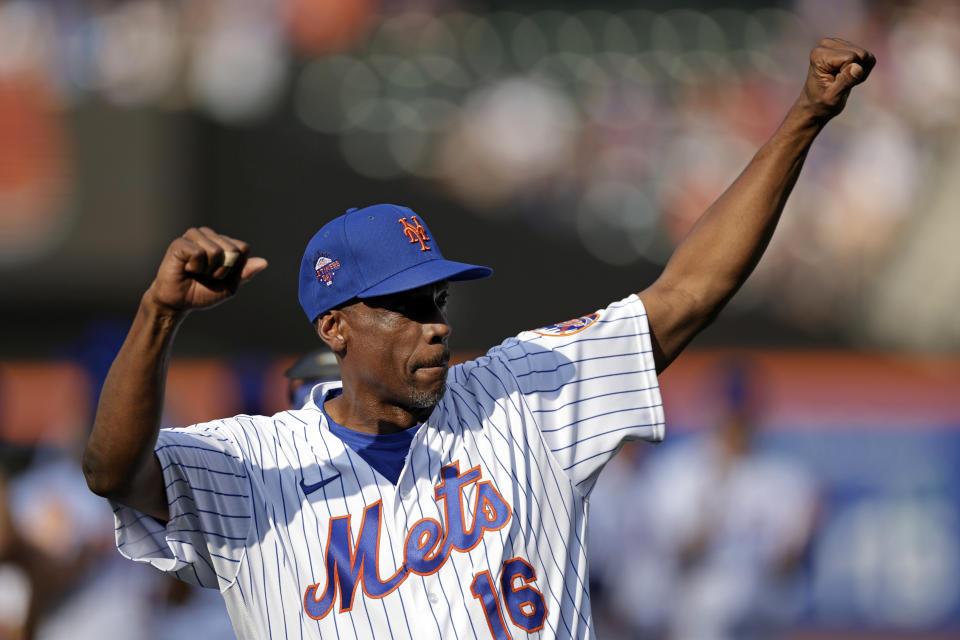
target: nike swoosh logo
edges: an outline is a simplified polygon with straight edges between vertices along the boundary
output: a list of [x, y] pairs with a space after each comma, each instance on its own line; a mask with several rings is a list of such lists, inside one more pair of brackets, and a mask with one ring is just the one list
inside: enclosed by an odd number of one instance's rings
[[300, 485], [305, 495], [308, 495], [320, 489], [340, 477], [341, 474], [337, 474], [309, 485], [305, 484], [303, 478], [301, 478]]

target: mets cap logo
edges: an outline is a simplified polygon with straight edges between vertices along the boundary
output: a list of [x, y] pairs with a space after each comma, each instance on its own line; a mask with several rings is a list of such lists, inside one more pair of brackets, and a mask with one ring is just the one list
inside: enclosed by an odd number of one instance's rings
[[317, 280], [328, 287], [333, 286], [333, 278], [341, 267], [340, 261], [328, 254], [321, 253], [318, 258], [315, 264], [315, 268]]
[[428, 251], [432, 249], [426, 243], [432, 241], [427, 235], [425, 229], [415, 215], [410, 215], [411, 222], [408, 222], [406, 217], [400, 218], [398, 220], [402, 227], [402, 232], [409, 240], [410, 244], [419, 243], [421, 251]]
[[536, 334], [555, 337], [571, 335], [584, 330], [596, 322], [599, 317], [599, 313], [592, 313], [580, 317], [553, 324], [533, 330]]

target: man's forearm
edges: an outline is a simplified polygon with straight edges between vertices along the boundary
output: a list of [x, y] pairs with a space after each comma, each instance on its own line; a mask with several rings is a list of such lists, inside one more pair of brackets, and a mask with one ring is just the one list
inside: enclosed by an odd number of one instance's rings
[[148, 292], [143, 298], [130, 331], [107, 376], [101, 394], [93, 429], [84, 452], [83, 469], [89, 486], [95, 493], [123, 501], [128, 494], [137, 496], [134, 506], [159, 517], [158, 510], [167, 506], [162, 495], [143, 494], [138, 488], [158, 485], [150, 482], [149, 476], [160, 473], [153, 453], [162, 415], [165, 384], [171, 344], [183, 315], [172, 313], [153, 303]]
[[224, 236], [206, 227], [192, 228], [169, 245], [152, 284], [142, 298], [136, 317], [124, 343], [112, 365], [102, 389], [94, 425], [83, 456], [83, 470], [90, 490], [164, 520], [169, 516], [162, 471], [154, 450], [162, 414], [165, 384], [171, 345], [179, 325], [190, 310], [213, 307], [235, 294], [239, 286], [267, 267], [266, 259], [249, 256], [249, 247], [245, 242]]
[[665, 282], [682, 289], [693, 303], [691, 310], [696, 318], [708, 319], [717, 313], [747, 278], [759, 260], [773, 233], [787, 199], [798, 177], [812, 142], [823, 127], [824, 122], [798, 101], [791, 109], [782, 123], [729, 188], [708, 208], [677, 248], [661, 276]]
[[743, 283], [757, 263], [770, 240], [786, 201], [797, 179], [811, 144], [826, 122], [841, 112], [853, 86], [865, 80], [876, 61], [872, 54], [850, 42], [835, 38], [823, 38], [811, 52], [807, 77], [800, 96], [772, 137], [757, 153], [739, 177], [701, 217], [675, 251], [660, 278], [640, 294], [646, 308], [657, 371], [662, 371], [694, 336], [711, 321]]

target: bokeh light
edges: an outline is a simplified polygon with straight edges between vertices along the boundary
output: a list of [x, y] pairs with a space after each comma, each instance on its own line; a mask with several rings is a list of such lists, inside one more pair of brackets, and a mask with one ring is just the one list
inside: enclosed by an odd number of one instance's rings
[[[486, 11], [455, 2], [383, 4], [373, 0], [213, 0], [193, 4], [137, 0], [73, 12], [47, 3], [16, 1], [0, 4], [0, 74], [26, 66], [43, 76], [52, 103], [67, 108], [99, 96], [115, 106], [196, 110], [224, 126], [257, 124], [290, 106], [307, 135], [330, 136], [344, 163], [366, 178], [423, 180], [479, 216], [497, 217], [521, 210], [555, 211], [551, 232], [574, 240], [603, 262], [659, 261], [768, 136], [796, 96], [809, 47], [828, 26], [869, 39], [886, 59], [849, 108], [858, 125], [869, 122], [869, 133], [847, 120], [832, 124], [813, 153], [803, 179], [809, 194], [795, 214], [809, 223], [781, 229], [767, 260], [801, 283], [858, 264], [857, 276], [842, 284], [822, 313], [852, 336], [862, 335], [862, 300], [855, 302], [850, 289], [869, 290], [876, 272], [891, 260], [915, 215], [960, 112], [960, 12], [953, 2], [892, 3], [876, 10], [869, 3], [798, 0], [791, 5], [687, 6], [676, 8], [536, 7]], [[641, 214], [649, 236], [584, 233], [588, 227], [625, 229], [624, 216], [579, 204], [606, 201], [614, 183], [645, 189]], [[772, 307], [793, 309], [816, 303], [805, 285], [788, 291], [761, 277], [746, 297], [733, 303], [733, 314], [767, 298]], [[883, 344], [911, 343], [906, 326], [884, 334]]]

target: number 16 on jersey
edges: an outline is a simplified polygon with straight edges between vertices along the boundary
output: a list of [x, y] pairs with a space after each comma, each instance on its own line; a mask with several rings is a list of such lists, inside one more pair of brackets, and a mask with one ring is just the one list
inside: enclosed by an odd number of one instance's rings
[[[504, 561], [500, 579], [504, 605], [513, 624], [529, 633], [537, 631], [543, 628], [547, 613], [545, 602], [542, 593], [533, 586], [537, 576], [532, 566], [520, 557]], [[470, 588], [473, 597], [481, 601], [492, 636], [497, 640], [512, 640], [503, 617], [492, 577], [489, 571], [483, 571], [475, 575]]]

